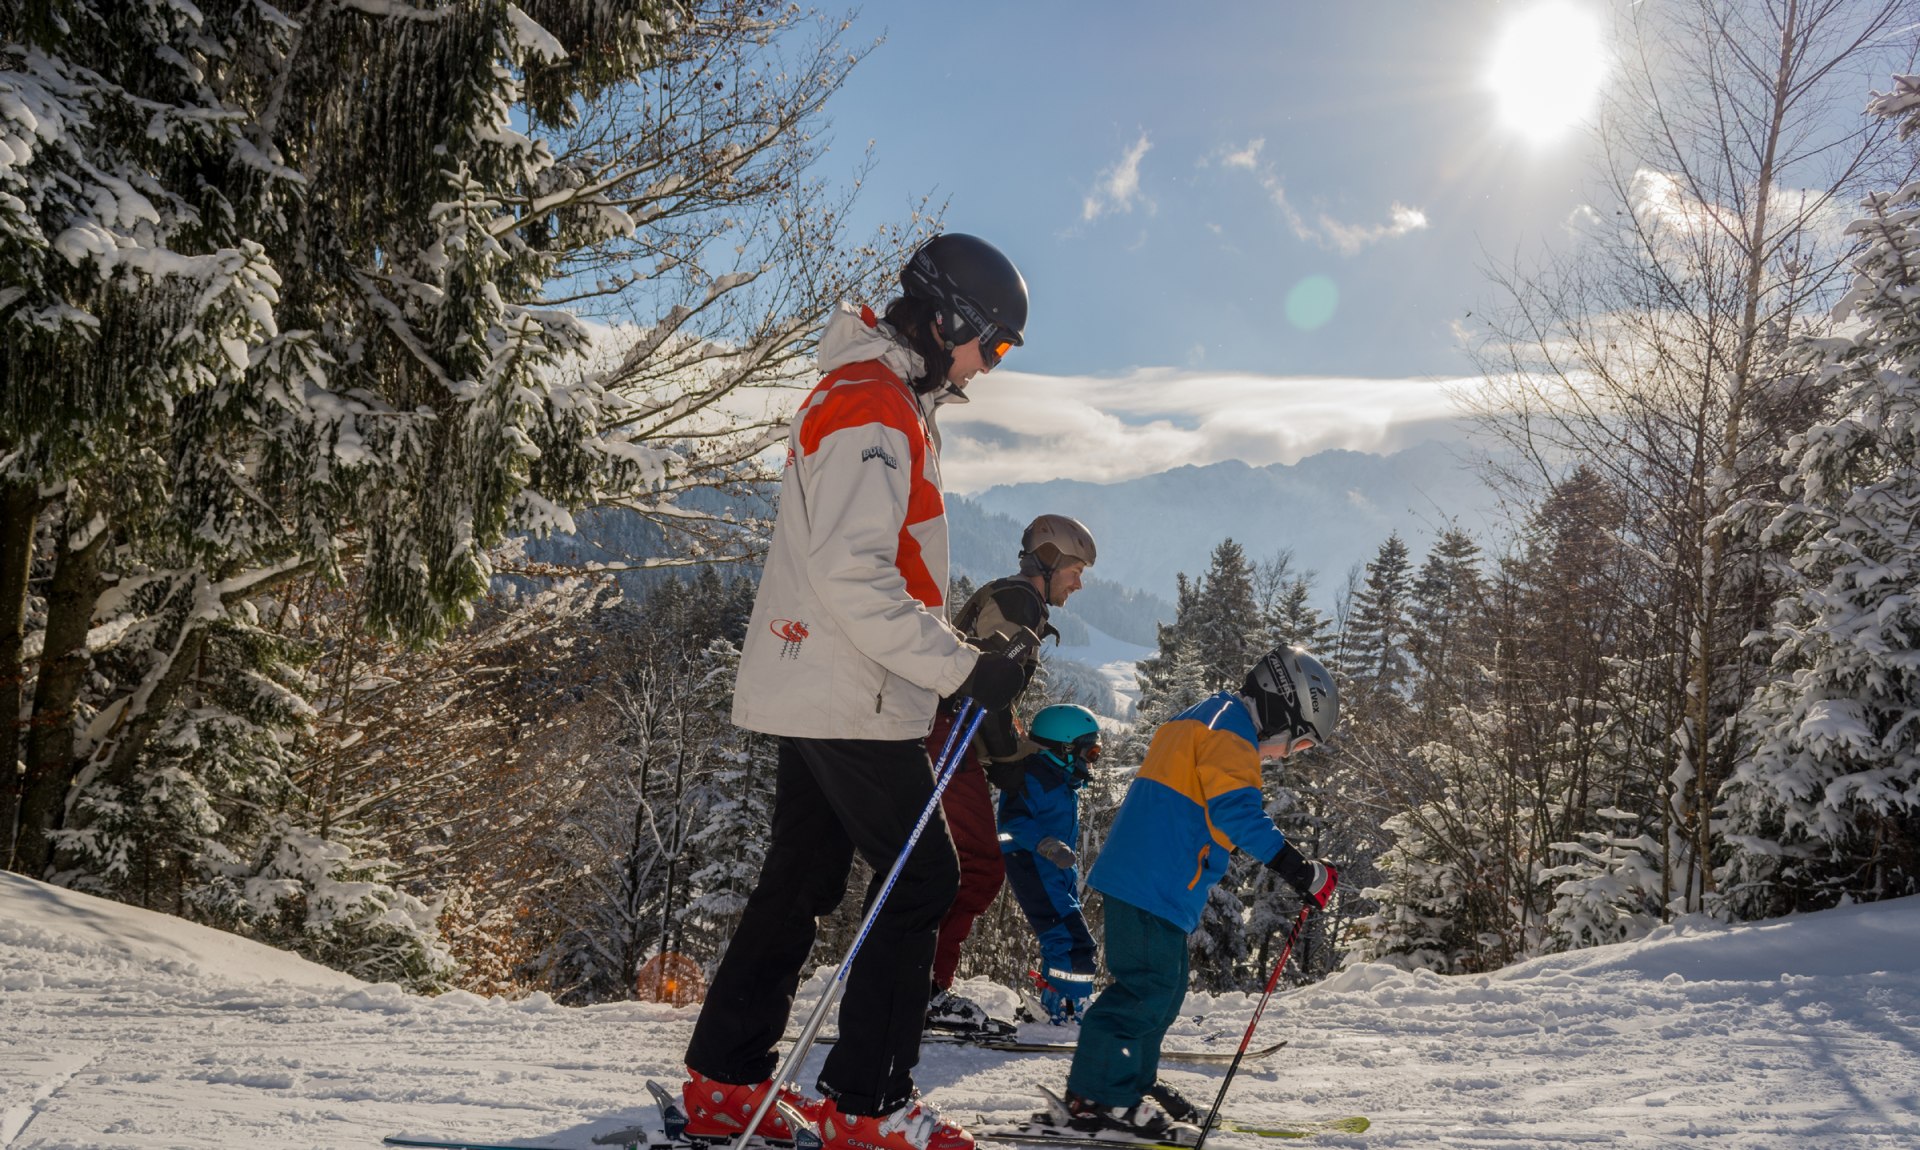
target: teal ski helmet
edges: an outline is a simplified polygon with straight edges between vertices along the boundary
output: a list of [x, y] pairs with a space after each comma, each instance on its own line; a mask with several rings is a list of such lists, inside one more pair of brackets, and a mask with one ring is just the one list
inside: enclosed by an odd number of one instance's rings
[[1085, 707], [1074, 704], [1056, 704], [1043, 709], [1035, 715], [1028, 729], [1029, 737], [1067, 765], [1089, 765], [1100, 757], [1100, 729], [1094, 714]]

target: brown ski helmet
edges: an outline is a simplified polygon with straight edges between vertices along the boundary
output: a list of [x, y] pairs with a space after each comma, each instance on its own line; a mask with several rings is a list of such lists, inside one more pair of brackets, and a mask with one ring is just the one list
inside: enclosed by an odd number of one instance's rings
[[1091, 532], [1080, 522], [1068, 516], [1042, 513], [1029, 524], [1022, 535], [1020, 573], [1024, 575], [1049, 575], [1064, 562], [1081, 562], [1090, 567], [1096, 562], [1096, 547]]

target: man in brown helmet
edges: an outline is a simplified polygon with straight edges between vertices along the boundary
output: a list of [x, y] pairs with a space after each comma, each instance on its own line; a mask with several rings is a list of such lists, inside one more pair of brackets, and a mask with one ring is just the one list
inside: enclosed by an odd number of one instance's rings
[[[998, 1035], [1012, 1032], [1012, 1023], [990, 1017], [978, 1004], [950, 990], [963, 944], [976, 918], [990, 906], [1006, 877], [989, 781], [1004, 770], [1013, 787], [1025, 781], [1021, 764], [1034, 750], [1011, 706], [989, 712], [942, 797], [942, 809], [961, 861], [961, 887], [939, 928], [927, 1022], [929, 1028], [968, 1034]], [[1094, 563], [1097, 548], [1086, 526], [1066, 515], [1042, 514], [1022, 532], [1019, 573], [980, 586], [954, 617], [953, 626], [966, 640], [986, 651], [999, 650], [1021, 635], [1058, 635], [1048, 620], [1049, 607], [1062, 606], [1081, 585], [1082, 572]], [[929, 739], [931, 749], [943, 746], [953, 717], [950, 700], [942, 704]], [[1023, 665], [1029, 683], [1038, 665], [1038, 645], [1030, 645]]]

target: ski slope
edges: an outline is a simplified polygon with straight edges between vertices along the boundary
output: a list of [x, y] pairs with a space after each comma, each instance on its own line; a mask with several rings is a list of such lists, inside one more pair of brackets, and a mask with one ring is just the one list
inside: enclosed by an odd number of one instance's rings
[[[1257, 1121], [1364, 1113], [1375, 1123], [1365, 1135], [1322, 1135], [1315, 1145], [1352, 1147], [1886, 1148], [1920, 1146], [1920, 898], [1742, 927], [1679, 925], [1641, 942], [1540, 959], [1489, 976], [1443, 977], [1367, 965], [1275, 999], [1259, 1035], [1292, 1045], [1236, 1078], [1227, 1109]], [[430, 1000], [354, 979], [221, 933], [0, 873], [0, 1149], [373, 1147], [389, 1132], [517, 1139], [530, 1146], [591, 1147], [591, 1136], [652, 1118], [642, 1082], [649, 1076], [676, 1084], [693, 1010], [638, 1004], [566, 1009], [541, 996], [510, 1002], [457, 993]], [[918, 1079], [935, 1104], [960, 1120], [1012, 1121], [1037, 1106], [1036, 1084], [1062, 1084], [1068, 1060], [929, 1045]], [[1192, 995], [1176, 1031], [1182, 1044], [1206, 1041], [1231, 1049], [1252, 1010], [1249, 997]], [[1167, 1069], [1166, 1075], [1194, 1098], [1210, 1099], [1219, 1070]], [[1217, 1133], [1209, 1147], [1274, 1150], [1277, 1144]], [[980, 997], [1007, 994], [975, 982]]]

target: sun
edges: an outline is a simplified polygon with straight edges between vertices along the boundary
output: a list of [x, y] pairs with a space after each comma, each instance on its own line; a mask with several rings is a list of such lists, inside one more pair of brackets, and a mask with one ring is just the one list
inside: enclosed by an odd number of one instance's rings
[[1498, 101], [1500, 120], [1508, 128], [1537, 143], [1549, 142], [1590, 115], [1608, 68], [1600, 21], [1593, 12], [1577, 5], [1549, 0], [1522, 13], [1508, 24], [1496, 44], [1487, 80]]

